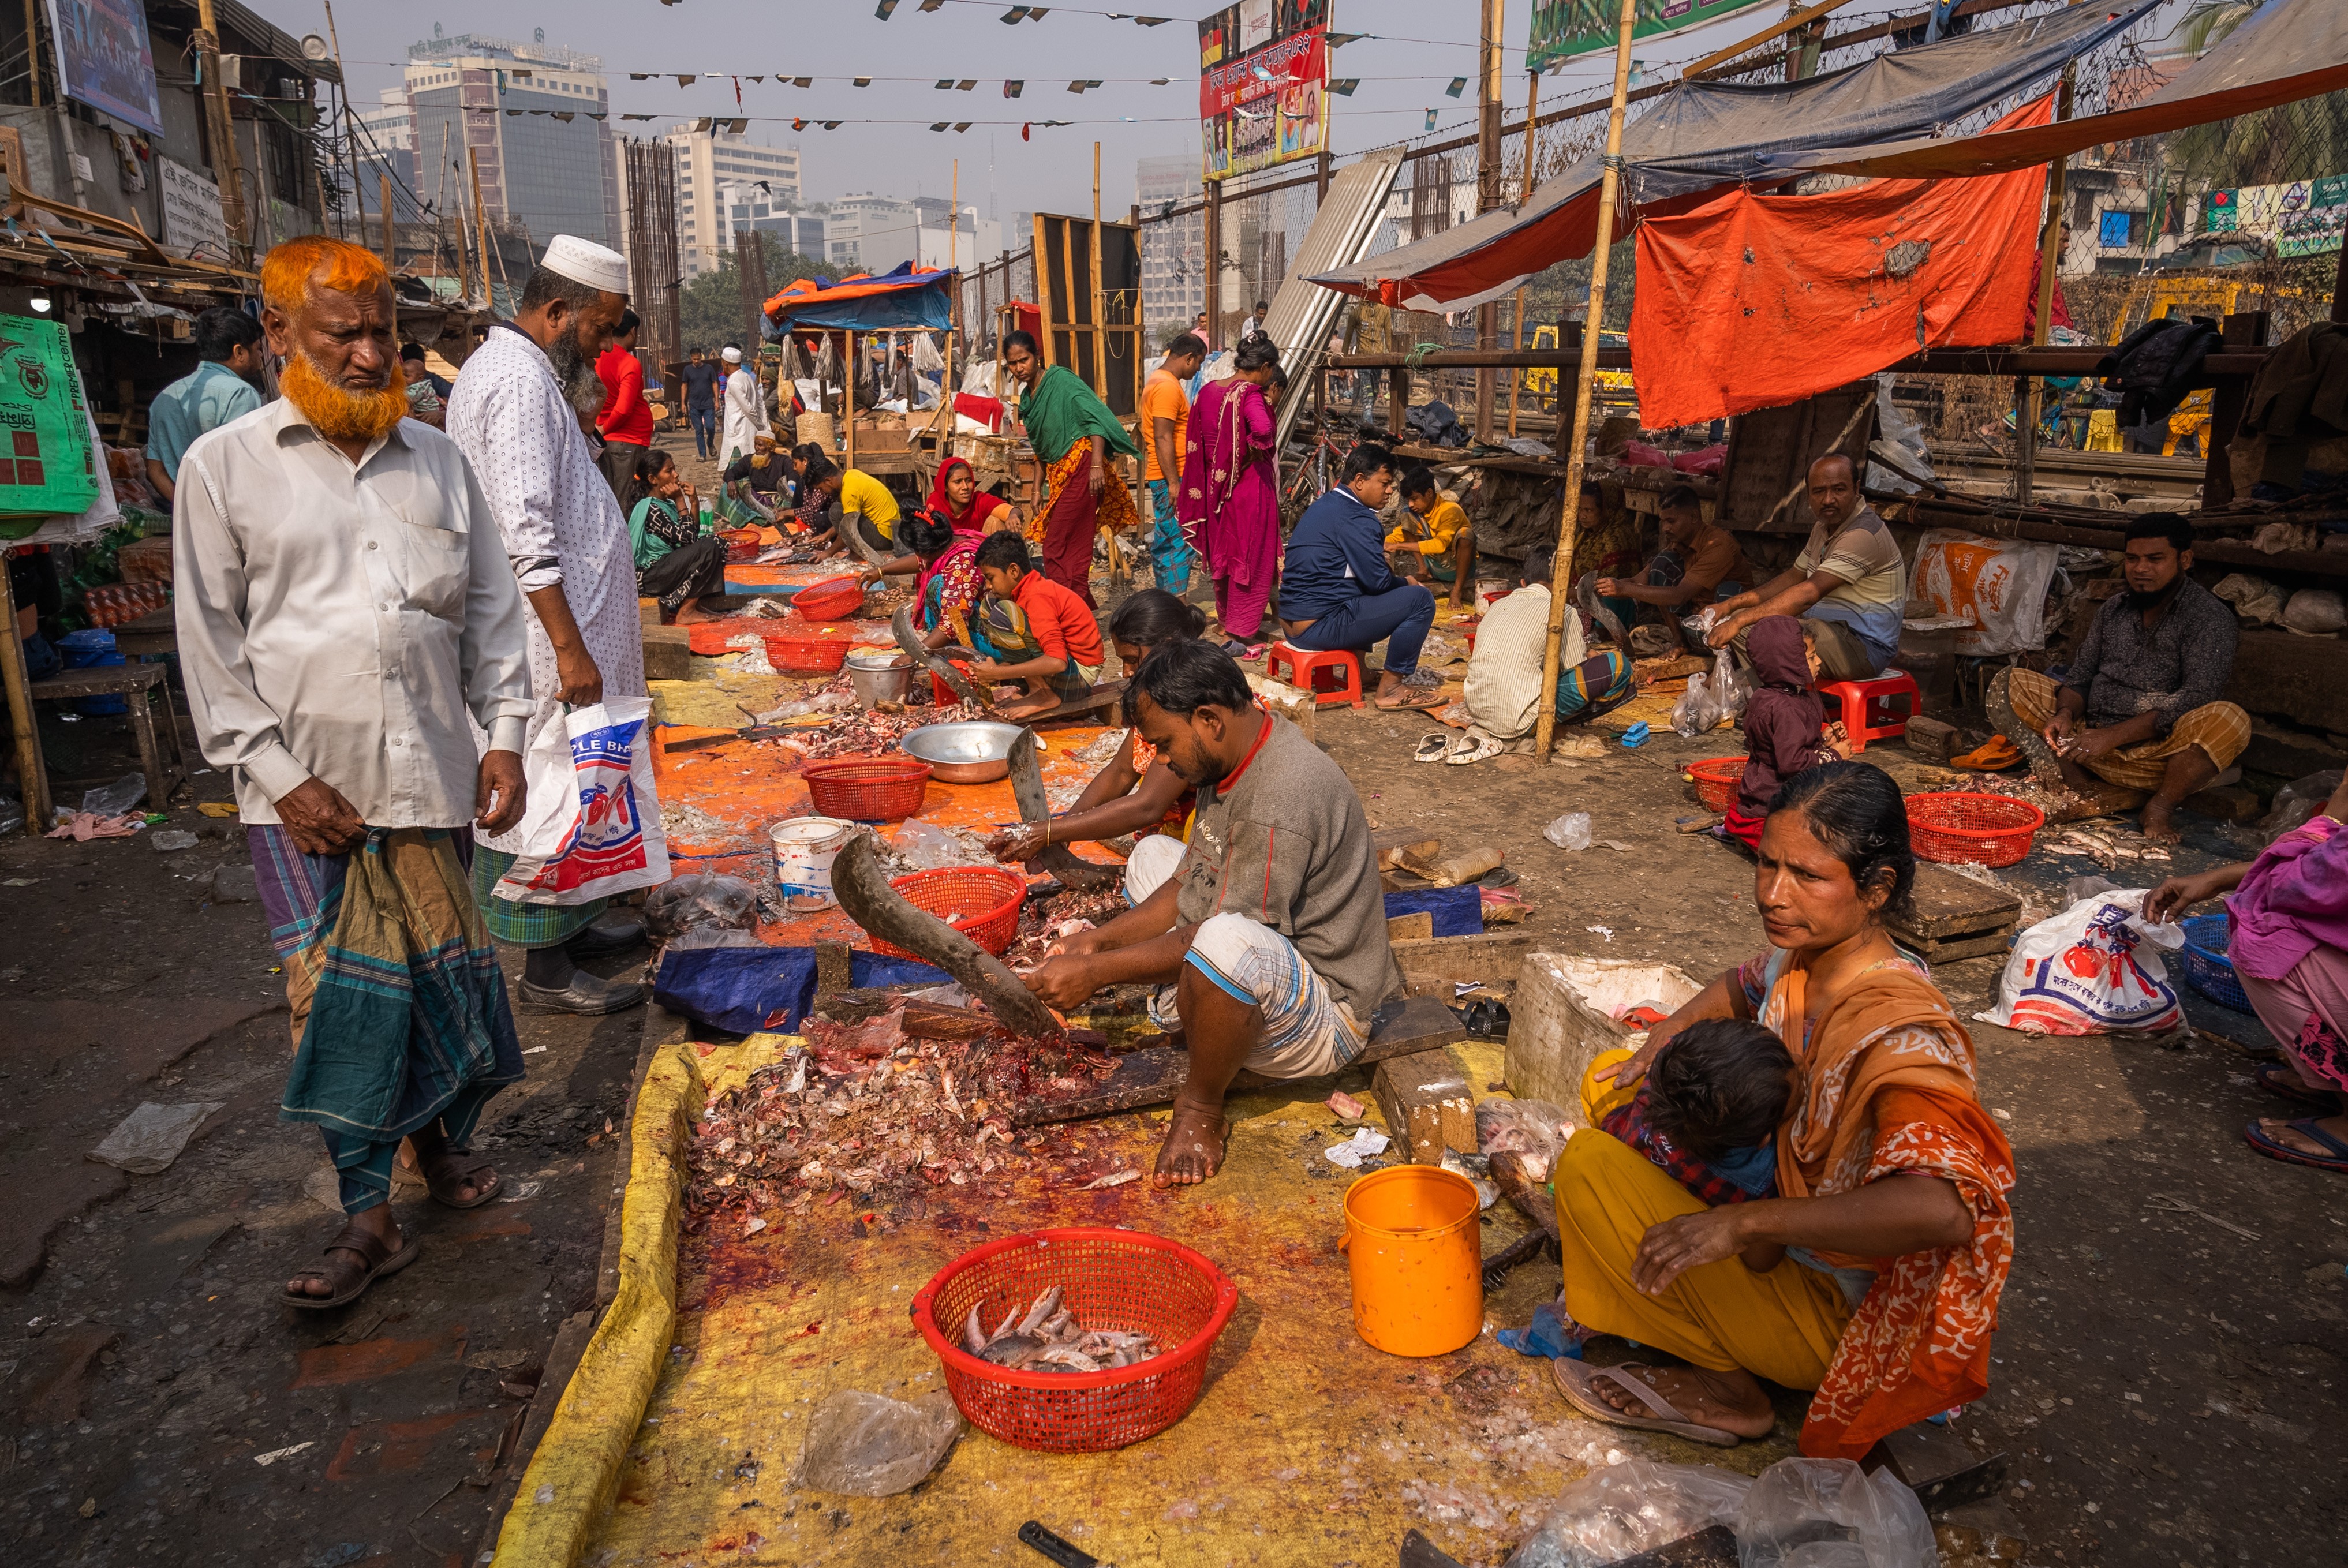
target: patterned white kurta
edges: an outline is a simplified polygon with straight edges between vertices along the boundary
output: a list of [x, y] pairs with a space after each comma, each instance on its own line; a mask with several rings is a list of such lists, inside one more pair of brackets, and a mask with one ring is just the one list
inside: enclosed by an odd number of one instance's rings
[[[559, 583], [602, 680], [604, 700], [646, 696], [634, 565], [626, 522], [545, 354], [526, 334], [501, 325], [464, 364], [448, 404], [447, 431], [469, 458], [503, 536], [506, 552], [524, 594]], [[545, 727], [564, 722], [553, 647], [534, 609], [526, 603], [532, 708], [528, 743], [534, 744]], [[507, 853], [520, 852], [519, 827], [510, 835], [481, 836], [479, 842]]]

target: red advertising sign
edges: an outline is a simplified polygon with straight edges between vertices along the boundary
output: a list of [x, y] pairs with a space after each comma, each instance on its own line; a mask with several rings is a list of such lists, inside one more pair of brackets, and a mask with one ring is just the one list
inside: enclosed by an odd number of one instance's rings
[[1200, 21], [1200, 110], [1205, 179], [1216, 180], [1319, 155], [1327, 145], [1329, 53], [1326, 38], [1330, 0], [1244, 0]]

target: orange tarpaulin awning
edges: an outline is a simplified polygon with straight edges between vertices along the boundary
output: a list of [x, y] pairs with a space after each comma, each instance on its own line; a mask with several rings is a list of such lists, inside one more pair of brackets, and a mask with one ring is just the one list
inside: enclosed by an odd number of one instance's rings
[[[2009, 344], [2024, 335], [2044, 205], [2045, 170], [2035, 167], [1992, 178], [1940, 181], [1877, 181], [1816, 196], [1773, 196], [1734, 191], [1684, 216], [1649, 220], [1636, 232], [1636, 289], [1629, 335], [1642, 421], [1659, 428], [1787, 404], [1873, 374], [1921, 349]], [[2001, 131], [2046, 124], [2052, 118], [2052, 98], [2037, 99], [1997, 122]]]

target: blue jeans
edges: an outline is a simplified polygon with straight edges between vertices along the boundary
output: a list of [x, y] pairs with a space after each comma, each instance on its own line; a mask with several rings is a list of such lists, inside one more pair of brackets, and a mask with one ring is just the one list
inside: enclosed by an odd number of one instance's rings
[[[1655, 618], [1669, 623], [1706, 606], [1691, 603], [1673, 608], [1646, 606], [1626, 595], [1604, 597], [1601, 601], [1626, 628], [1635, 623], [1642, 610], [1652, 610]], [[1666, 587], [1678, 585], [1684, 574], [1684, 564], [1674, 552], [1664, 548], [1653, 556], [1643, 582], [1648, 586]], [[1724, 600], [1742, 592], [1741, 584], [1725, 581], [1715, 587], [1713, 603]]]
[[1154, 521], [1148, 545], [1157, 587], [1178, 595], [1187, 591], [1195, 557], [1179, 525], [1169, 484], [1164, 480], [1146, 481], [1153, 504]]
[[1293, 646], [1310, 651], [1357, 650], [1365, 653], [1381, 639], [1388, 642], [1384, 672], [1402, 678], [1416, 671], [1418, 656], [1435, 618], [1437, 605], [1432, 593], [1423, 585], [1407, 583], [1378, 594], [1364, 594], [1319, 617], [1304, 631], [1289, 638]]
[[708, 407], [692, 407], [688, 409], [688, 418], [695, 436], [697, 456], [705, 460], [714, 454], [717, 439], [716, 410], [713, 406]]

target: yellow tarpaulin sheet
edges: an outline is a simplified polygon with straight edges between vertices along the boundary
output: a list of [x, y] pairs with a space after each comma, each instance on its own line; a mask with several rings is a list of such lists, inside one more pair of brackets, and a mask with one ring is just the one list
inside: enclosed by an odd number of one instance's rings
[[[734, 1047], [675, 1046], [658, 1053], [638, 1100], [618, 1292], [525, 1478], [497, 1548], [500, 1568], [745, 1563], [1025, 1563], [1014, 1532], [1031, 1518], [1117, 1564], [1388, 1563], [1405, 1530], [1416, 1524], [1463, 1561], [1497, 1561], [1585, 1468], [1626, 1453], [1755, 1470], [1788, 1451], [1790, 1439], [1723, 1452], [1592, 1424], [1569, 1410], [1541, 1361], [1517, 1357], [1485, 1336], [1454, 1356], [1411, 1361], [1374, 1351], [1353, 1333], [1341, 1204], [1354, 1179], [1322, 1154], [1341, 1138], [1317, 1083], [1235, 1096], [1229, 1163], [1212, 1181], [1179, 1195], [1151, 1193], [1145, 1181], [1093, 1192], [1061, 1189], [1048, 1171], [1021, 1176], [1004, 1197], [948, 1187], [891, 1210], [847, 1201], [789, 1217], [778, 1211], [759, 1234], [678, 1235], [676, 1155], [706, 1096], [738, 1083], [787, 1043], [763, 1035]], [[1032, 1229], [1076, 1224], [1132, 1226], [1182, 1242], [1213, 1259], [1240, 1287], [1241, 1304], [1212, 1352], [1206, 1388], [1189, 1417], [1158, 1437], [1117, 1452], [1072, 1457], [1029, 1452], [969, 1430], [924, 1484], [894, 1499], [856, 1499], [797, 1490], [790, 1480], [809, 1413], [831, 1391], [850, 1387], [910, 1398], [942, 1386], [938, 1363], [908, 1318], [911, 1297], [938, 1269], [979, 1242]], [[1121, 1116], [1063, 1130], [1086, 1151], [1148, 1163], [1163, 1127], [1152, 1114]], [[1491, 1324], [1521, 1325], [1558, 1287], [1554, 1265], [1532, 1264], [1486, 1305]], [[1478, 1094], [1500, 1075], [1499, 1047], [1471, 1043], [1453, 1048]], [[1495, 1210], [1486, 1252], [1521, 1233], [1515, 1216]], [[1366, 1099], [1361, 1073], [1339, 1081]]]

